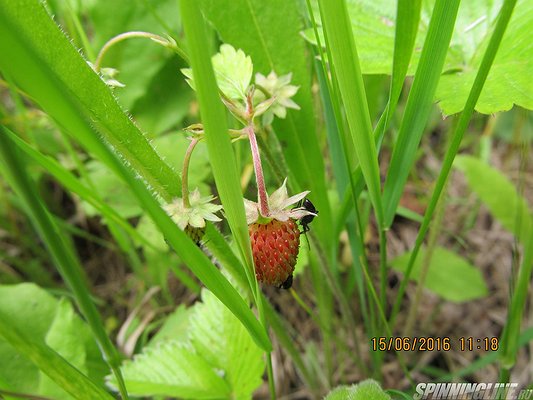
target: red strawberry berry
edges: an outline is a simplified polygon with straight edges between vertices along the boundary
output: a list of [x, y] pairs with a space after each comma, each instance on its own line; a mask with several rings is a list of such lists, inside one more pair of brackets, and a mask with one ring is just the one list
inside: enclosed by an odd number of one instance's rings
[[297, 259], [299, 249], [300, 233], [296, 224], [291, 218], [284, 222], [274, 219], [265, 224], [255, 223], [249, 224], [249, 232], [251, 241], [257, 281], [280, 287], [293, 272]]

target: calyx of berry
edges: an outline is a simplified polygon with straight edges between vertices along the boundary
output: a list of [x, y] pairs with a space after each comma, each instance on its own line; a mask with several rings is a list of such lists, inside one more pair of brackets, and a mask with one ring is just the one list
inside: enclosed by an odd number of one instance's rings
[[267, 215], [262, 215], [260, 211], [260, 205], [257, 203], [244, 198], [244, 202], [247, 222], [249, 225], [257, 222], [262, 223], [268, 223], [270, 220], [275, 219], [283, 222], [288, 220], [290, 218], [294, 220], [300, 219], [307, 215], [316, 216], [316, 214], [309, 211], [302, 207], [290, 207], [297, 203], [308, 195], [311, 191], [305, 191], [289, 197], [286, 186], [287, 179], [285, 179], [281, 187], [268, 196], [269, 214]]
[[180, 229], [185, 230], [187, 226], [198, 228], [204, 228], [206, 220], [214, 222], [222, 221], [219, 217], [214, 214], [222, 208], [222, 205], [213, 204], [214, 196], [208, 196], [202, 197], [196, 188], [189, 196], [190, 207], [186, 207], [182, 198], [175, 198], [172, 202], [165, 205], [164, 208], [168, 215], [173, 219]]

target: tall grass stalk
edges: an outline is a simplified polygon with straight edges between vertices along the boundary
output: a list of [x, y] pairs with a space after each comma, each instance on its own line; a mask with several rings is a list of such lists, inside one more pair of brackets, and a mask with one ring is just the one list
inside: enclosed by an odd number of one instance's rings
[[[226, 216], [246, 266], [246, 271], [250, 287], [258, 308], [260, 320], [267, 335], [268, 326], [264, 311], [264, 306], [256, 278], [244, 209], [244, 204], [239, 182], [234, 155], [229, 136], [225, 110], [220, 97], [211, 62], [211, 56], [208, 51], [209, 47], [205, 31], [205, 25], [198, 4], [192, 0], [182, 0], [180, 4], [188, 47], [188, 53], [195, 83], [213, 173], [221, 201], [224, 207]], [[276, 397], [270, 352], [266, 352], [266, 358], [270, 393], [272, 400]], [[263, 186], [263, 196], [267, 196], [265, 191]]]

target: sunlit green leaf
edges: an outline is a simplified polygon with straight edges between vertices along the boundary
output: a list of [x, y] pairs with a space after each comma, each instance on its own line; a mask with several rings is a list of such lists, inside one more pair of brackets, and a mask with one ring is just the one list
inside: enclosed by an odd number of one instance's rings
[[[455, 253], [440, 247], [436, 247], [432, 255], [427, 276], [425, 282], [425, 287], [445, 299], [451, 301], [459, 303], [487, 296], [488, 292], [486, 284], [480, 270], [473, 266], [466, 260]], [[404, 273], [409, 261], [410, 251], [398, 257], [391, 261], [392, 267]], [[418, 282], [420, 275], [423, 261], [426, 251], [425, 249], [421, 249], [420, 254], [415, 263], [412, 271], [411, 278]]]
[[533, 228], [533, 216], [529, 207], [525, 199], [518, 194], [514, 184], [498, 170], [471, 156], [458, 156], [453, 165], [464, 173], [472, 190], [478, 195], [481, 200], [488, 208], [492, 214], [504, 227], [517, 236], [524, 244]]
[[[480, 0], [462, 1], [454, 31], [435, 98], [444, 114], [453, 114], [462, 111], [501, 6], [502, 1]], [[529, 78], [533, 72], [533, 43], [530, 39], [528, 27], [533, 24], [533, 4], [526, 0], [519, 0], [501, 46], [476, 107], [476, 111], [487, 114], [508, 110], [515, 104], [528, 109], [533, 109], [533, 86]], [[395, 15], [395, 2], [384, 0], [348, 0], [348, 7], [363, 73], [368, 74], [390, 74], [392, 69]], [[420, 52], [426, 36], [430, 16], [435, 1], [424, 2], [416, 44], [409, 68], [409, 74], [413, 75], [420, 58]], [[303, 33], [308, 41], [316, 43], [312, 29], [308, 29]]]
[[[219, 52], [212, 57], [212, 61], [216, 79], [219, 88], [229, 99], [244, 101], [247, 90], [251, 82], [253, 67], [252, 60], [242, 50], [233, 48], [230, 44], [223, 44], [220, 48]], [[182, 71], [190, 85], [194, 88], [194, 82], [191, 69], [183, 69]]]

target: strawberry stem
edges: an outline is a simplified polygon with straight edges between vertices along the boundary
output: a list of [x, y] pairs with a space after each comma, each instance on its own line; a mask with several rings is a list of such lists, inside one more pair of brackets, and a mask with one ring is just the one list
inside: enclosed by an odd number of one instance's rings
[[182, 192], [183, 204], [184, 208], [190, 208], [189, 194], [188, 183], [188, 172], [190, 161], [191, 156], [194, 149], [199, 140], [198, 138], [193, 138], [190, 143], [186, 152], [184, 159], [182, 173]]
[[254, 129], [252, 123], [245, 128], [249, 138], [255, 173], [257, 185], [260, 210], [261, 215], [264, 217], [268, 217], [270, 212], [269, 211], [268, 201], [265, 184], [260, 155]]
[[269, 217], [270, 212], [269, 209], [268, 200], [262, 167], [260, 154], [254, 129], [253, 116], [254, 118], [253, 101], [253, 96], [255, 88], [252, 86], [248, 92], [246, 98], [246, 115], [248, 124], [244, 129], [249, 138], [255, 173], [257, 185], [260, 214], [264, 217]]

